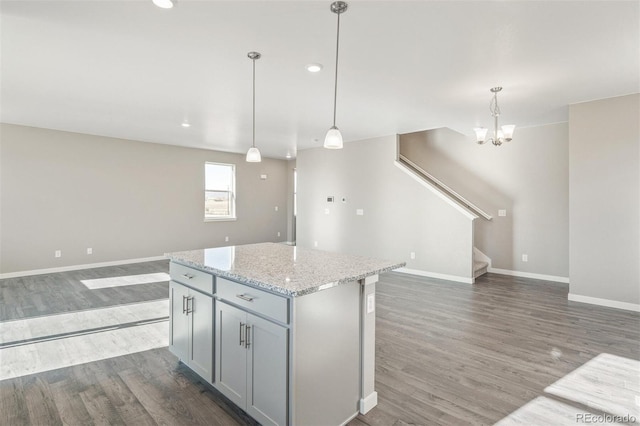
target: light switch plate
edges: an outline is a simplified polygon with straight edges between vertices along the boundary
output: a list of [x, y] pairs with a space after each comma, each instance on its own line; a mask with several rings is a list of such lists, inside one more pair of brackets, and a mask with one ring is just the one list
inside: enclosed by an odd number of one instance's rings
[[357, 209], [356, 211], [356, 215], [362, 216], [363, 214], [364, 216], [364, 210], [362, 209]]
[[503, 217], [505, 217], [507, 214], [506, 209], [499, 209], [498, 212], [498, 216]]
[[265, 180], [267, 179], [267, 175], [265, 174], [261, 174], [260, 177], [261, 180]]
[[325, 210], [324, 208], [324, 213], [325, 215], [329, 215], [330, 213], [330, 209], [326, 208]]

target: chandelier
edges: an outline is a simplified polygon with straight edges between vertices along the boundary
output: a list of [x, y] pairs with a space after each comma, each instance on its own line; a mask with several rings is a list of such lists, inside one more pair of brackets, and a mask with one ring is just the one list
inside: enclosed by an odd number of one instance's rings
[[515, 126], [516, 125], [503, 125], [500, 129], [498, 126], [498, 118], [500, 115], [500, 109], [498, 105], [497, 93], [501, 91], [503, 87], [494, 87], [489, 90], [493, 93], [493, 97], [490, 103], [490, 110], [491, 114], [494, 118], [494, 128], [493, 135], [487, 139], [486, 137], [488, 132], [488, 128], [480, 127], [474, 128], [476, 135], [476, 140], [478, 144], [483, 144], [487, 142], [490, 142], [496, 146], [500, 146], [504, 142], [511, 142]]

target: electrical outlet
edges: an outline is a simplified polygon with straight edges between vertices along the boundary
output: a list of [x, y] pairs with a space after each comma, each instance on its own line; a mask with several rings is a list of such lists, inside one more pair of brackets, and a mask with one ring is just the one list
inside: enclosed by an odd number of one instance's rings
[[364, 210], [362, 209], [357, 209], [356, 211], [356, 215], [362, 216], [363, 214], [364, 216]]
[[225, 236], [225, 242], [228, 242], [229, 241], [229, 237], [227, 236]]
[[279, 210], [278, 206], [274, 206], [276, 207], [274, 208], [276, 212]]
[[330, 209], [326, 208], [325, 210], [324, 208], [324, 213], [325, 215], [329, 215], [330, 213]]
[[277, 237], [280, 237], [281, 236], [281, 232], [277, 232]]
[[415, 252], [411, 252], [410, 255], [410, 259], [415, 260], [416, 257]]
[[86, 253], [87, 251], [87, 255], [91, 255], [92, 253], [92, 248], [87, 248]]
[[318, 242], [316, 241], [314, 241], [314, 247], [318, 247]]
[[59, 258], [63, 255], [62, 254], [61, 250], [56, 250], [54, 254], [55, 258]]
[[260, 177], [261, 180], [265, 180], [267, 179], [267, 175], [265, 174], [261, 174]]
[[372, 294], [367, 295], [367, 313], [371, 313], [375, 311], [375, 293], [370, 293]]
[[507, 212], [506, 209], [499, 209], [498, 212], [498, 216], [502, 217], [506, 217], [507, 216]]
[[528, 262], [528, 254], [522, 254], [522, 261], [524, 262]]

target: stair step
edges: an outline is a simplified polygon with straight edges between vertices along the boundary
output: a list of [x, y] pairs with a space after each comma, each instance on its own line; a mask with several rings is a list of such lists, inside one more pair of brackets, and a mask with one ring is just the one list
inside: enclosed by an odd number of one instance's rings
[[476, 278], [486, 273], [487, 273], [487, 269], [489, 265], [488, 262], [482, 261], [474, 261], [474, 278]]

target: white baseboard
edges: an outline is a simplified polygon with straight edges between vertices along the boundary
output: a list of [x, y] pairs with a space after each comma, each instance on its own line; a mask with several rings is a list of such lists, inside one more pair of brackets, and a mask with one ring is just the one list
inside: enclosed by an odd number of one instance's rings
[[104, 262], [88, 264], [76, 265], [61, 267], [16, 272], [0, 274], [0, 279], [3, 279], [19, 277], [45, 274], [63, 272], [96, 268], [101, 267], [114, 266], [137, 263], [147, 262], [168, 259], [164, 256], [155, 256], [153, 257], [141, 258], [124, 260]]
[[569, 278], [567, 277], [556, 276], [525, 272], [494, 268], [489, 267], [487, 272], [492, 273], [527, 278], [558, 282], [561, 283], [569, 283]]
[[607, 307], [615, 308], [637, 312], [640, 312], [640, 305], [626, 302], [622, 302], [608, 299], [596, 298], [592, 297], [573, 294], [569, 293], [568, 300], [578, 302], [585, 303]]
[[394, 271], [397, 272], [415, 275], [427, 277], [452, 281], [468, 284], [473, 284], [474, 280], [473, 278], [464, 277], [444, 274], [430, 272], [406, 268], [400, 268]]
[[373, 391], [371, 394], [364, 398], [361, 398], [359, 402], [359, 410], [361, 414], [365, 414], [372, 409], [377, 405], [378, 399], [377, 397], [378, 395], [376, 391]]

